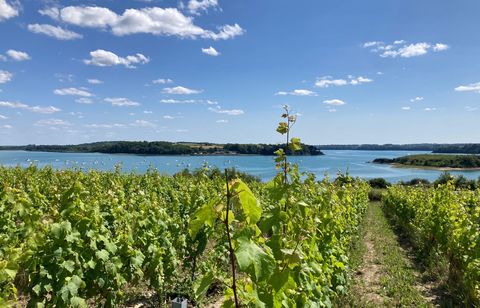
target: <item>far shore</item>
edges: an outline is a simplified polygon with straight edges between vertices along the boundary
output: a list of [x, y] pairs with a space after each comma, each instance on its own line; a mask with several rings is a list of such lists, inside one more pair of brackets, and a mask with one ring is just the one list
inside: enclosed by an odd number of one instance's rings
[[379, 165], [390, 165], [390, 166], [395, 168], [412, 169], [433, 170], [442, 171], [480, 171], [480, 167], [470, 168], [462, 168], [442, 167], [422, 166], [410, 165], [406, 165], [398, 163], [394, 163], [386, 164], [370, 162], [371, 163]]

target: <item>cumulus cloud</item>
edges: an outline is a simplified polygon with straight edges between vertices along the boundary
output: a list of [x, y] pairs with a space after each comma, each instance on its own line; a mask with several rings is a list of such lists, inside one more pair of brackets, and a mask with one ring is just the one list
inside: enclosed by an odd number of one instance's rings
[[[466, 85], [462, 85], [455, 88], [455, 91], [460, 92], [473, 92], [480, 93], [480, 82], [476, 82], [478, 83], [473, 83]], [[1, 77], [0, 78], [0, 84], [1, 82]], [[1, 76], [1, 72], [0, 71], [0, 76]]]
[[80, 39], [84, 37], [82, 35], [72, 31], [64, 29], [60, 27], [46, 24], [29, 24], [28, 26], [28, 30], [34, 33], [47, 35], [48, 36], [61, 40], [69, 40]]
[[169, 84], [173, 83], [173, 80], [166, 78], [158, 78], [160, 79], [153, 80], [152, 83], [155, 84]]
[[90, 84], [101, 84], [104, 82], [98, 79], [87, 79], [87, 82]]
[[345, 79], [335, 79], [331, 76], [325, 76], [317, 78], [317, 81], [315, 82], [315, 86], [321, 88], [327, 88], [331, 86], [336, 86], [355, 85], [359, 85], [367, 83], [373, 82], [373, 80], [369, 78], [363, 77], [361, 76], [357, 77], [350, 75]]
[[208, 48], [202, 48], [202, 53], [206, 54], [210, 56], [219, 56], [221, 53], [216, 50], [216, 49], [211, 46]]
[[218, 7], [218, 0], [190, 0], [187, 5], [187, 7], [188, 11], [192, 14], [198, 14], [203, 11], [207, 11], [211, 6], [213, 8]]
[[10, 49], [6, 53], [10, 58], [16, 61], [23, 61], [30, 60], [31, 58], [26, 52], [18, 51]]
[[25, 104], [17, 102], [1, 101], [0, 102], [0, 107], [5, 107], [15, 109], [25, 110], [30, 112], [46, 114], [49, 114], [61, 111], [60, 109], [53, 106], [42, 107], [40, 106], [32, 106]]
[[133, 101], [132, 101], [127, 98], [106, 98], [103, 100], [112, 104], [112, 106], [117, 106], [122, 107], [127, 106], [140, 106], [140, 103]]
[[55, 119], [51, 118], [53, 119], [49, 119], [41, 120], [38, 121], [33, 125], [38, 126], [69, 126], [72, 124], [68, 122], [61, 119]]
[[322, 103], [333, 106], [339, 106], [347, 104], [343, 101], [339, 99], [332, 99], [330, 100], [326, 100]]
[[280, 91], [275, 94], [276, 95], [284, 96], [288, 95], [299, 96], [317, 96], [317, 93], [314, 92], [309, 90], [303, 89], [296, 89], [290, 92]]
[[227, 115], [234, 116], [243, 115], [244, 113], [244, 111], [240, 109], [230, 109], [232, 110], [223, 109], [219, 106], [215, 107], [217, 108], [211, 107], [208, 108], [209, 111], [221, 114], [225, 114]]
[[121, 57], [112, 52], [100, 49], [94, 51], [90, 52], [91, 59], [84, 60], [84, 64], [103, 67], [121, 65], [123, 65], [128, 68], [135, 68], [137, 64], [144, 64], [149, 63], [150, 59], [142, 54], [138, 53], [135, 55], [130, 55], [125, 57]]
[[5, 0], [0, 0], [0, 22], [4, 21], [11, 18], [18, 16], [19, 12], [18, 8]]
[[203, 90], [199, 90], [191, 89], [184, 87], [180, 86], [176, 86], [178, 87], [165, 88], [161, 91], [166, 94], [184, 95], [197, 94], [203, 92]]
[[[111, 31], [115, 35], [120, 36], [144, 33], [156, 35], [173, 36], [184, 38], [208, 38], [216, 40], [225, 39], [229, 39], [244, 33], [244, 31], [238, 24], [221, 26], [216, 32], [204, 29], [194, 24], [193, 17], [186, 16], [176, 8], [167, 8], [153, 7], [138, 9], [127, 9], [120, 15], [107, 8], [95, 6], [70, 6], [59, 9], [49, 8], [40, 11], [41, 14], [46, 15], [60, 22], [83, 27], [103, 29]], [[207, 3], [212, 0], [201, 1], [199, 8], [205, 7], [204, 2]]]
[[411, 107], [407, 106], [401, 107], [401, 109], [405, 111], [411, 110]]
[[382, 57], [386, 58], [388, 57], [393, 58], [400, 57], [407, 58], [419, 56], [424, 55], [431, 51], [437, 52], [444, 51], [451, 47], [447, 45], [442, 43], [436, 43], [434, 44], [425, 42], [411, 43], [410, 44], [403, 40], [397, 40], [390, 44], [386, 44], [383, 42], [368, 42], [363, 44], [363, 47], [366, 48], [375, 53], [377, 53]]
[[6, 83], [10, 81], [12, 81], [11, 80], [13, 76], [10, 72], [2, 70], [0, 70], [0, 84]]
[[74, 96], [91, 97], [94, 95], [93, 94], [84, 89], [74, 88], [75, 87], [72, 87], [68, 88], [58, 89], [54, 90], [54, 94], [64, 96]]

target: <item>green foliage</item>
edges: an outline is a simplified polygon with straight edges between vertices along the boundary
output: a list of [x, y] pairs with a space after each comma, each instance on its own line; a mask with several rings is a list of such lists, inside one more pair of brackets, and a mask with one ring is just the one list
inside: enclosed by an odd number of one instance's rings
[[412, 239], [425, 258], [431, 258], [436, 255], [441, 255], [447, 260], [448, 264], [449, 279], [452, 286], [459, 285], [460, 292], [456, 293], [463, 295], [463, 303], [475, 306], [480, 303], [480, 229], [478, 228], [480, 220], [480, 190], [473, 191], [465, 190], [456, 190], [453, 182], [449, 181], [435, 188], [394, 186], [390, 188], [384, 198], [385, 208]]

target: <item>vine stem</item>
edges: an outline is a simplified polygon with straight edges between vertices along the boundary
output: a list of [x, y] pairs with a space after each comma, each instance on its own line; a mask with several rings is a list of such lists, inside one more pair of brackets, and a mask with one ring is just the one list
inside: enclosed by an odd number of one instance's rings
[[234, 295], [235, 303], [235, 307], [238, 308], [240, 307], [237, 294], [236, 279], [236, 270], [235, 259], [230, 232], [228, 219], [229, 215], [231, 195], [229, 184], [228, 174], [228, 170], [225, 168], [225, 175], [227, 195], [226, 196], [227, 200], [226, 201], [226, 216], [224, 222], [226, 228], [226, 232], [229, 245], [229, 252], [232, 274], [232, 288]]

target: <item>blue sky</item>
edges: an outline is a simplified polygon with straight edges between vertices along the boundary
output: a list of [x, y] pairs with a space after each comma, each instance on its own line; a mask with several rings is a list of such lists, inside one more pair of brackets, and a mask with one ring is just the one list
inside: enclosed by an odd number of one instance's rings
[[281, 112], [279, 105], [288, 104], [300, 115], [293, 134], [310, 144], [452, 142], [480, 142], [480, 40], [478, 36], [480, 4], [477, 0], [447, 1], [430, 0], [312, 1], [189, 0], [179, 1], [158, 0], [108, 1], [0, 0], [0, 144], [66, 144], [110, 140], [148, 140], [273, 143], [282, 141], [274, 131]]

